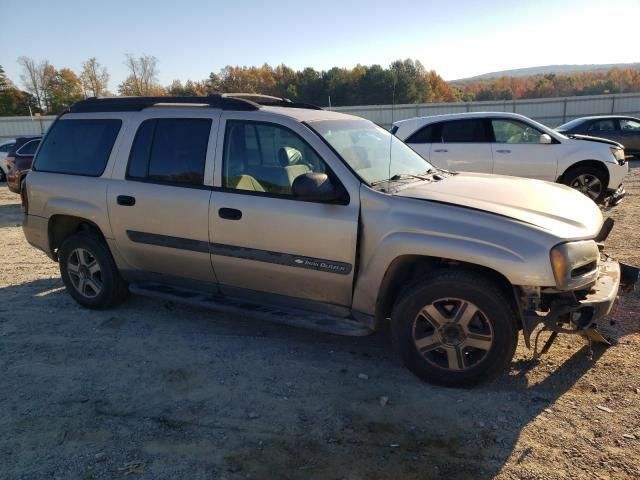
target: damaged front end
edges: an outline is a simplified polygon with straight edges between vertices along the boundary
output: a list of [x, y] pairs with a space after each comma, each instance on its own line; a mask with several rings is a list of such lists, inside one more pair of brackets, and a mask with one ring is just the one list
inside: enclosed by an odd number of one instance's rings
[[[592, 342], [610, 344], [597, 329], [598, 321], [611, 313], [617, 305], [619, 295], [632, 291], [638, 281], [640, 269], [617, 261], [605, 254], [601, 254], [596, 282], [588, 288], [569, 291], [560, 291], [535, 287], [516, 287], [516, 296], [520, 308], [522, 328], [526, 346], [530, 349], [533, 332], [541, 325], [534, 338], [534, 357], [536, 358], [547, 352], [559, 333], [579, 335], [586, 339], [591, 346]], [[538, 349], [538, 340], [542, 332], [552, 332], [542, 348]]]

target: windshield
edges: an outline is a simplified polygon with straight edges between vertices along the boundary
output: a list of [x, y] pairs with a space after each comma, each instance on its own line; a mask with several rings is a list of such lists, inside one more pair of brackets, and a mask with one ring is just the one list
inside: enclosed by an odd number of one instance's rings
[[404, 143], [387, 131], [366, 120], [347, 119], [345, 120], [328, 120], [312, 122], [310, 126], [342, 157], [364, 182], [370, 185], [398, 176], [409, 175], [419, 175], [435, 168]]
[[561, 131], [566, 131], [578, 126], [585, 121], [582, 119], [575, 119], [573, 120], [568, 122], [564, 124], [557, 127], [556, 126], [556, 130]]

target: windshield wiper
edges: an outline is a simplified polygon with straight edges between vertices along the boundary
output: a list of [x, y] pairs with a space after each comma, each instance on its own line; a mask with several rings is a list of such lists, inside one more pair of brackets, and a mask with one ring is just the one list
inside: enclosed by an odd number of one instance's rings
[[421, 174], [405, 174], [407, 173], [400, 174], [396, 174], [391, 177], [387, 179], [382, 179], [371, 183], [371, 186], [379, 185], [384, 183], [391, 182], [398, 182], [398, 181], [415, 179], [425, 181], [433, 181], [433, 176], [439, 172], [434, 169], [430, 169], [425, 172]]

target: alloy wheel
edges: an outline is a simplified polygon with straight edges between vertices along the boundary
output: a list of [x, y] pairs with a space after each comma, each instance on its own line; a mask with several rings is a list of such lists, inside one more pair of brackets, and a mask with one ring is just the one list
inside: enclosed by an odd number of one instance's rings
[[427, 362], [439, 368], [458, 371], [466, 370], [476, 366], [485, 360], [493, 344], [494, 338], [493, 328], [487, 316], [474, 304], [466, 300], [455, 298], [443, 298], [437, 300], [421, 309], [415, 319], [413, 327], [413, 338], [416, 349]]
[[67, 262], [67, 271], [74, 287], [80, 294], [88, 298], [93, 298], [100, 294], [103, 286], [101, 269], [97, 259], [93, 256], [89, 250], [82, 248], [76, 248], [69, 256]]
[[600, 195], [602, 191], [602, 184], [600, 180], [595, 176], [590, 174], [581, 174], [576, 177], [570, 182], [570, 186], [575, 189], [579, 191], [593, 200], [597, 199]]

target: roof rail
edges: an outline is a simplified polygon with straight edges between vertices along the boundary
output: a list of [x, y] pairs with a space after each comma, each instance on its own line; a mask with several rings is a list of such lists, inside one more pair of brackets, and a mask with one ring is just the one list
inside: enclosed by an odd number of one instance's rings
[[295, 102], [287, 98], [271, 96], [267, 95], [250, 93], [226, 93], [221, 95], [225, 98], [236, 98], [251, 101], [263, 106], [273, 106], [293, 108], [298, 108], [318, 110], [322, 110], [322, 107], [312, 104], [301, 102]]
[[112, 112], [139, 111], [158, 105], [200, 105], [228, 110], [257, 110], [262, 106], [277, 106], [295, 108], [321, 109], [321, 107], [292, 101], [288, 99], [256, 94], [248, 94], [239, 93], [235, 94], [214, 94], [207, 96], [178, 96], [174, 97], [166, 96], [140, 97], [110, 97], [102, 98], [92, 97], [72, 104], [66, 112], [71, 113]]

